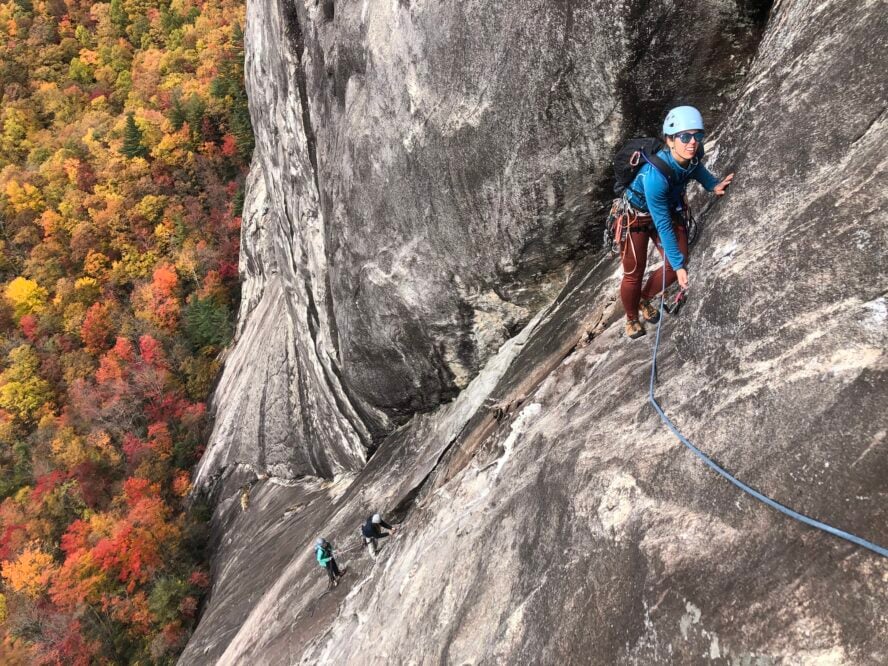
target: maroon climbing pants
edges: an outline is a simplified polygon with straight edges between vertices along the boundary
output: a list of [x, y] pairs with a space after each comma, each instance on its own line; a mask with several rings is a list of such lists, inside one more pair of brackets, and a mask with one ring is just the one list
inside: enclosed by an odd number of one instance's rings
[[[622, 265], [624, 273], [620, 288], [620, 296], [628, 320], [638, 320], [638, 309], [640, 298], [649, 300], [675, 282], [676, 274], [669, 262], [665, 260], [664, 252], [660, 244], [652, 219], [643, 217], [637, 220], [630, 229], [622, 251]], [[665, 286], [663, 282], [663, 270], [657, 270], [652, 273], [642, 290], [642, 282], [646, 266], [649, 239], [653, 239], [660, 254], [666, 262]], [[679, 220], [673, 218], [673, 227], [681, 253], [688, 260], [688, 242], [686, 226]]]

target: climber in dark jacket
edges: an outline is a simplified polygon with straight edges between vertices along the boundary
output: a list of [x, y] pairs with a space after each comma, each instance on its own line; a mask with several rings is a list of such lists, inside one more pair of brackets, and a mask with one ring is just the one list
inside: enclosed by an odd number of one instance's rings
[[[624, 274], [620, 290], [621, 300], [626, 313], [626, 333], [632, 340], [645, 334], [645, 330], [639, 319], [639, 310], [646, 321], [656, 323], [659, 318], [659, 309], [650, 301], [677, 280], [682, 290], [688, 287], [687, 261], [688, 255], [688, 236], [683, 214], [685, 188], [690, 180], [697, 180], [706, 190], [722, 196], [734, 178], [733, 172], [720, 181], [700, 163], [704, 133], [703, 117], [695, 107], [681, 106], [670, 110], [664, 122], [663, 131], [667, 146], [656, 155], [671, 168], [673, 176], [672, 186], [656, 166], [648, 162], [642, 166], [627, 190], [627, 200], [637, 213], [637, 221], [630, 227], [627, 241], [630, 245], [623, 253], [622, 261]], [[659, 252], [666, 262], [665, 284], [662, 270], [654, 271], [642, 290], [642, 280], [645, 272], [649, 239], [653, 239]]]
[[335, 587], [338, 583], [338, 579], [344, 575], [339, 569], [333, 555], [333, 545], [325, 539], [321, 537], [316, 540], [315, 545], [316, 558], [320, 566], [324, 567], [327, 572], [329, 580], [329, 587]]
[[[392, 526], [382, 519], [381, 515], [377, 513], [368, 517], [362, 526], [361, 531], [363, 539], [363, 544], [368, 547], [371, 558], [375, 559], [377, 552], [377, 540], [388, 536], [395, 530]], [[391, 532], [382, 532], [383, 529], [391, 530]]]

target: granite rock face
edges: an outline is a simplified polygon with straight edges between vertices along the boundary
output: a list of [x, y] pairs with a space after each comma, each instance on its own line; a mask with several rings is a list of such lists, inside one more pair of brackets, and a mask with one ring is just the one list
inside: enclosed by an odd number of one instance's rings
[[[664, 98], [650, 72], [695, 91], [689, 101], [706, 100], [714, 119], [724, 112], [723, 95], [742, 79], [740, 68], [725, 64], [746, 62], [761, 31], [754, 11], [728, 0], [696, 0], [676, 10], [670, 2], [630, 2], [615, 8], [608, 2], [318, 2], [248, 2], [246, 72], [256, 145], [243, 230], [242, 270], [244, 291], [236, 356], [258, 351], [271, 365], [230, 363], [215, 399], [219, 415], [250, 411], [250, 435], [237, 436], [223, 417], [198, 478], [202, 485], [233, 463], [248, 462], [281, 476], [318, 475], [325, 477], [359, 469], [384, 436], [418, 412], [428, 411], [460, 392], [492, 354], [561, 289], [575, 261], [595, 246], [603, 199], [611, 185], [610, 160], [615, 144], [661, 115]], [[275, 325], [249, 328], [250, 312], [277, 312]], [[263, 444], [257, 433], [268, 423], [271, 431]]]
[[[313, 663], [876, 664], [888, 662], [888, 560], [785, 518], [737, 491], [698, 462], [662, 425], [646, 400], [653, 336], [629, 343], [622, 335], [618, 263], [594, 247], [596, 204], [606, 201], [604, 165], [615, 142], [656, 119], [674, 101], [670, 75], [693, 87], [696, 101], [718, 123], [707, 144], [707, 166], [716, 173], [738, 173], [728, 197], [694, 196], [703, 231], [692, 253], [690, 300], [678, 317], [664, 320], [657, 393], [667, 413], [690, 439], [744, 481], [795, 509], [881, 544], [888, 545], [888, 264], [885, 37], [874, 28], [885, 11], [880, 3], [777, 1], [759, 35], [760, 8], [703, 2], [677, 11], [665, 3], [561, 3], [302, 2], [250, 4], [248, 77], [258, 142], [243, 242], [245, 288], [239, 337], [216, 395], [217, 426], [198, 478], [216, 495], [214, 589], [181, 663]], [[374, 563], [360, 547], [356, 527], [375, 510], [400, 523]], [[348, 573], [329, 593], [311, 548], [318, 534], [332, 540]], [[243, 512], [236, 499], [244, 484], [252, 484], [250, 507]], [[667, 46], [690, 32], [697, 41], [671, 53]]]

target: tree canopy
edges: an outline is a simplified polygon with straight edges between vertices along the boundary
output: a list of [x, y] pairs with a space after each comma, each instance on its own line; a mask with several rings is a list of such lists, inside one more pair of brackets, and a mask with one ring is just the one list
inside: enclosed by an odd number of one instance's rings
[[243, 3], [226, 0], [117, 0], [96, 3], [80, 0], [0, 1], [0, 336], [0, 663], [173, 663], [190, 634], [209, 581], [203, 548], [206, 525], [198, 511], [185, 512], [184, 501], [206, 432], [205, 402], [231, 335], [238, 297], [237, 267], [244, 180], [254, 143], [243, 82]]

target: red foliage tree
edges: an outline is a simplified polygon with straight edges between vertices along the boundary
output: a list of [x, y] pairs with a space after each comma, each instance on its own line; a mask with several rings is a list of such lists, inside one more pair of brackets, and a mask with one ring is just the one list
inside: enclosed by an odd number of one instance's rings
[[114, 331], [110, 312], [111, 308], [108, 304], [97, 302], [90, 306], [85, 314], [80, 334], [86, 349], [93, 353], [100, 353], [108, 347]]
[[19, 321], [19, 325], [23, 333], [29, 342], [36, 343], [37, 331], [37, 318], [32, 314], [25, 314]]

